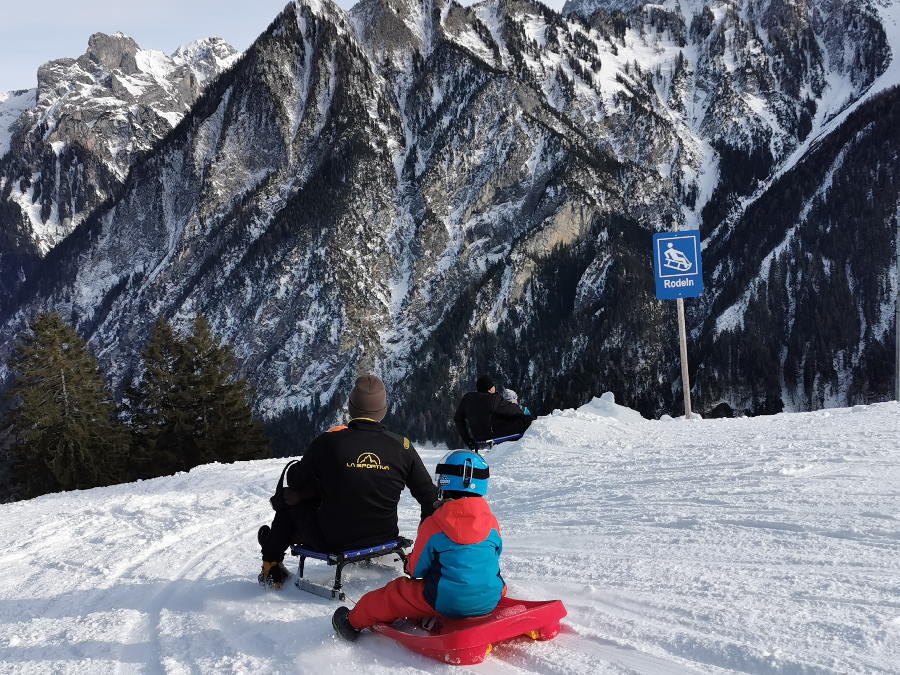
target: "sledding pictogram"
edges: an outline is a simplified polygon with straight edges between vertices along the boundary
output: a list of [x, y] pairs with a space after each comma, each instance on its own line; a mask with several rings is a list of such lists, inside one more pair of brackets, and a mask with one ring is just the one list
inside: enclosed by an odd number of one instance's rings
[[666, 250], [664, 252], [664, 261], [663, 266], [681, 272], [688, 272], [694, 265], [681, 250], [674, 248], [674, 242], [668, 242]]

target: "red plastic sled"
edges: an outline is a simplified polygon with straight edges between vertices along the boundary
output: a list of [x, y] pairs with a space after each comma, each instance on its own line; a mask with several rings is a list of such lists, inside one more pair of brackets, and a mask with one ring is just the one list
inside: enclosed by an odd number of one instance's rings
[[429, 634], [419, 630], [419, 634], [408, 632], [388, 624], [376, 624], [372, 629], [393, 639], [413, 651], [452, 665], [469, 665], [481, 663], [495, 644], [519, 636], [526, 636], [536, 640], [548, 640], [557, 636], [560, 631], [560, 620], [567, 614], [561, 600], [545, 601], [527, 601], [503, 597], [495, 610], [484, 616], [461, 619], [440, 618], [441, 625]]

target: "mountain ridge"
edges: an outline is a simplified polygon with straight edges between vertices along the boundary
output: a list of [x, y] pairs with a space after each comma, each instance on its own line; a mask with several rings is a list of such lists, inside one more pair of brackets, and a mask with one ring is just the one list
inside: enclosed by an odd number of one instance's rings
[[87, 51], [76, 59], [67, 58], [51, 61], [38, 68], [38, 86], [0, 102], [0, 236], [5, 244], [0, 252], [0, 289], [4, 290], [1, 306], [46, 253], [67, 237], [88, 214], [117, 193], [133, 163], [175, 126], [199, 94], [204, 84], [232, 63], [237, 52], [220, 38], [208, 38], [177, 48], [170, 57], [158, 51], [141, 49], [133, 39], [119, 32], [111, 35], [96, 33], [89, 38]]

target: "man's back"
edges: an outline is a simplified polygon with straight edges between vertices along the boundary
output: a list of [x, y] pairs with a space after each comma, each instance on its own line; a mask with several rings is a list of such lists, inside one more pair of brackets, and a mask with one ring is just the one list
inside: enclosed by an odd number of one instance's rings
[[422, 507], [423, 517], [431, 514], [437, 491], [419, 455], [408, 440], [386, 430], [380, 423], [356, 418], [347, 427], [322, 434], [311, 445], [300, 462], [294, 465], [288, 473], [288, 484], [307, 496], [316, 492], [321, 499], [315, 516], [325, 540], [331, 550], [344, 550], [379, 544], [398, 536], [397, 507], [403, 489], [407, 486]]
[[402, 490], [406, 485], [420, 505], [423, 519], [433, 512], [438, 492], [418, 454], [406, 438], [387, 431], [380, 423], [387, 413], [388, 403], [384, 383], [375, 375], [363, 375], [357, 378], [348, 398], [347, 411], [351, 420], [348, 427], [339, 427], [317, 437], [298, 461], [288, 464], [286, 489], [281, 480], [272, 502], [275, 513], [271, 526], [263, 525], [258, 532], [263, 567], [257, 578], [260, 584], [270, 588], [281, 588], [288, 574], [282, 562], [289, 544], [305, 544], [315, 549], [336, 552], [384, 543], [398, 536], [397, 507]]

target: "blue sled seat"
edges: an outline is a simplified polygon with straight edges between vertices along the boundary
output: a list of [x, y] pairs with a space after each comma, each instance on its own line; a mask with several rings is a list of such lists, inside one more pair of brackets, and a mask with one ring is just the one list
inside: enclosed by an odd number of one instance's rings
[[[297, 544], [291, 546], [291, 553], [299, 558], [298, 574], [295, 584], [298, 588], [327, 598], [345, 600], [345, 595], [342, 590], [342, 572], [344, 567], [349, 564], [369, 560], [387, 555], [396, 554], [406, 567], [407, 558], [404, 548], [409, 548], [414, 542], [403, 537], [398, 538], [381, 544], [365, 548], [349, 550], [338, 553], [332, 553], [316, 551]], [[333, 586], [329, 588], [313, 583], [303, 577], [306, 558], [325, 561], [329, 566], [337, 566]]]

